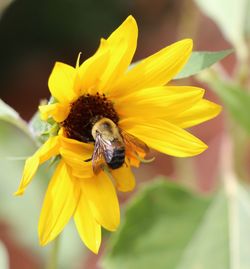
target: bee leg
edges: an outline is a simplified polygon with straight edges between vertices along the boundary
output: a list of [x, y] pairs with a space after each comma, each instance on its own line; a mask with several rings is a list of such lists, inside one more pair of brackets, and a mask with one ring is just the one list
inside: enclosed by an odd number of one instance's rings
[[92, 156], [91, 158], [84, 160], [84, 162], [88, 162], [92, 160]]
[[135, 155], [138, 160], [143, 163], [149, 163], [154, 161], [155, 159], [155, 157], [153, 157], [149, 159], [145, 159], [140, 157], [140, 155], [135, 152]]
[[130, 160], [125, 160], [124, 165], [125, 163], [126, 167], [129, 167], [128, 162]]

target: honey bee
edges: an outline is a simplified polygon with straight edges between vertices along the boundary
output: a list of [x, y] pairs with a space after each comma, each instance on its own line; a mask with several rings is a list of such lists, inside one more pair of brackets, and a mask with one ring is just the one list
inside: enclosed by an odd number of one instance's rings
[[121, 167], [125, 163], [125, 159], [126, 151], [134, 152], [136, 156], [139, 153], [136, 151], [147, 153], [149, 150], [148, 146], [133, 135], [127, 133], [121, 129], [111, 120], [107, 118], [101, 118], [93, 125], [92, 130], [92, 135], [95, 141], [94, 152], [92, 158], [93, 173], [97, 174], [107, 166], [112, 169], [116, 169]]

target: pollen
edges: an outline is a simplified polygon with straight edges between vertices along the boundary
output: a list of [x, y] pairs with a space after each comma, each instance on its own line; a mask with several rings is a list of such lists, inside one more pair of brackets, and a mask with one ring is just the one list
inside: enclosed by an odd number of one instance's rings
[[106, 94], [101, 94], [97, 92], [95, 95], [86, 94], [81, 96], [75, 101], [71, 103], [71, 107], [70, 112], [67, 118], [61, 123], [65, 130], [67, 137], [73, 139], [84, 142], [93, 142], [94, 140], [91, 133], [93, 125], [97, 122], [96, 121], [103, 117], [108, 118], [117, 124], [119, 120], [119, 118], [114, 108], [113, 103], [104, 95]]

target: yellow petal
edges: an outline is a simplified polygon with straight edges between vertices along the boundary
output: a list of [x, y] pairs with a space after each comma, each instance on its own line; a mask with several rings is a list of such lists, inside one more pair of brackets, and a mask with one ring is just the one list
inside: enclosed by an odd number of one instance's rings
[[50, 137], [36, 152], [35, 154], [27, 159], [25, 163], [22, 179], [18, 189], [15, 195], [22, 195], [24, 192], [26, 188], [31, 181], [37, 170], [39, 165], [51, 158], [53, 156], [57, 155], [59, 151], [59, 146], [58, 137]]
[[140, 165], [140, 161], [139, 159], [135, 157], [134, 152], [126, 152], [126, 156], [129, 162], [130, 166], [138, 168]]
[[56, 104], [52, 104], [39, 106], [39, 109], [42, 121], [43, 120], [47, 120], [50, 116], [53, 117], [56, 122], [60, 122], [64, 121], [67, 117], [70, 111], [70, 104], [68, 103], [63, 104], [59, 103], [54, 103]]
[[104, 39], [99, 50], [104, 50], [108, 49], [112, 53], [103, 75], [100, 87], [101, 91], [103, 89], [109, 90], [114, 81], [118, 79], [127, 69], [132, 59], [136, 49], [138, 32], [137, 24], [135, 20], [132, 16], [129, 16], [109, 37], [106, 41]]
[[215, 117], [219, 114], [221, 110], [221, 106], [218, 105], [205, 99], [202, 99], [197, 103], [189, 109], [184, 111], [183, 113], [176, 114], [173, 118], [172, 116], [170, 120], [173, 124], [177, 125], [182, 128], [188, 128], [196, 125], [206, 121]]
[[93, 176], [92, 162], [90, 161], [85, 161], [91, 159], [93, 152], [94, 148], [93, 144], [84, 143], [73, 139], [68, 138], [63, 135], [63, 131], [62, 128], [59, 132], [59, 137], [61, 146], [60, 151], [60, 153], [64, 160], [72, 169], [72, 175], [81, 178], [89, 178]]
[[[200, 88], [196, 87], [180, 86], [161, 86], [163, 87], [148, 88], [137, 91], [126, 96], [126, 95], [122, 98], [118, 98], [115, 102], [115, 108], [118, 114], [123, 117], [131, 117], [135, 116], [145, 118], [166, 118], [186, 110], [192, 106], [200, 100], [204, 94], [204, 90]], [[145, 107], [150, 107], [150, 109], [145, 109]]]
[[77, 87], [78, 89], [77, 95], [82, 95], [86, 93], [93, 94], [94, 94], [98, 91], [100, 91], [100, 86], [99, 86], [101, 79], [102, 76], [106, 66], [107, 66], [110, 55], [110, 51], [108, 50], [98, 50], [93, 56], [88, 59], [80, 66], [78, 70], [78, 74], [80, 79], [80, 85]]
[[63, 63], [57, 62], [55, 65], [49, 78], [49, 82], [48, 83], [51, 94], [58, 101], [61, 103], [68, 103], [75, 99], [76, 97], [74, 89], [76, 75], [76, 71], [73, 67]]
[[82, 154], [84, 159], [85, 157], [86, 156], [91, 156], [93, 152], [94, 146], [93, 144], [84, 143], [76, 140], [75, 139], [71, 139], [66, 137], [62, 134], [61, 133], [62, 128], [59, 132], [59, 138], [62, 148], [64, 148], [76, 153], [80, 155]]
[[72, 175], [82, 179], [83, 178], [90, 178], [94, 176], [92, 166], [92, 162], [90, 161], [85, 162], [88, 160], [93, 156], [89, 154], [86, 154], [86, 152], [83, 152], [80, 154], [76, 152], [64, 148], [60, 148], [60, 153], [64, 160], [72, 169]]
[[116, 85], [114, 90], [117, 95], [123, 95], [127, 93], [133, 92], [139, 89], [161, 86], [165, 85], [167, 83], [180, 71], [187, 61], [191, 53], [193, 43], [191, 39], [184, 39], [169, 46], [152, 55], [145, 59], [140, 62], [125, 75]]
[[113, 185], [108, 176], [104, 172], [100, 172], [99, 174], [92, 178], [88, 179], [82, 179], [83, 189], [85, 195], [89, 202], [92, 211], [94, 216], [98, 223], [106, 229], [112, 231], [116, 230], [120, 222], [120, 214], [119, 205], [116, 193]]
[[56, 237], [63, 229], [73, 214], [77, 206], [80, 196], [80, 188], [76, 185], [77, 181], [73, 178], [71, 176], [69, 172], [65, 163], [62, 160], [57, 167], [55, 172], [50, 182], [45, 196], [43, 205], [40, 216], [38, 229], [39, 235], [40, 244], [44, 246], [45, 245]]
[[135, 179], [130, 167], [126, 164], [121, 167], [121, 168], [113, 170], [112, 171], [112, 176], [114, 177], [116, 184], [116, 186], [119, 191], [126, 192], [131, 191], [134, 189], [135, 185]]
[[95, 218], [94, 218], [87, 200], [83, 194], [84, 193], [81, 193], [81, 197], [80, 199], [74, 215], [74, 220], [79, 234], [82, 240], [88, 248], [92, 251], [97, 254], [101, 243], [101, 226], [96, 222]]
[[148, 120], [143, 122], [138, 119], [128, 119], [121, 122], [121, 128], [142, 140], [144, 142], [150, 147], [161, 152], [172, 156], [181, 157], [186, 157], [195, 155], [199, 154], [204, 151], [207, 147], [202, 141], [197, 138], [181, 128], [170, 123], [166, 121], [158, 119]]

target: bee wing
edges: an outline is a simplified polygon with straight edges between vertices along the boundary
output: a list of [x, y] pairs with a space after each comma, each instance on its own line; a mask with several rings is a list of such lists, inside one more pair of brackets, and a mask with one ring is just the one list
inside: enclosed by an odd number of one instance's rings
[[104, 140], [102, 140], [100, 135], [99, 135], [96, 137], [94, 150], [92, 158], [92, 165], [94, 174], [98, 174], [103, 168], [106, 164], [106, 161], [104, 155], [105, 150], [104, 145], [102, 142]]
[[138, 154], [143, 152], [144, 153], [148, 153], [149, 151], [149, 147], [142, 141], [136, 137], [128, 133], [123, 130], [120, 129], [120, 132], [123, 138], [124, 143], [126, 147], [126, 150], [133, 151], [131, 152], [136, 152]]
[[104, 166], [105, 166], [112, 160], [113, 156], [113, 148], [115, 147], [115, 143], [108, 140], [103, 139], [101, 136], [102, 135], [97, 135], [95, 140], [95, 144], [94, 151], [92, 158], [92, 164], [94, 173], [97, 174], [102, 170]]

